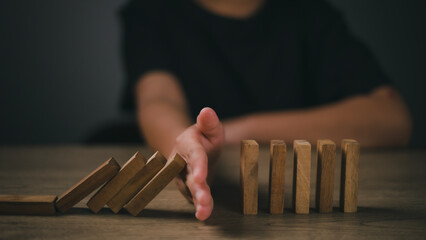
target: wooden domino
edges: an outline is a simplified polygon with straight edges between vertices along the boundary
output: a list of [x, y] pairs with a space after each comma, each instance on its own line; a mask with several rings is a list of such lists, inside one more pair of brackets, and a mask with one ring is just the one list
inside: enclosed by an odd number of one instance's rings
[[311, 144], [305, 140], [296, 140], [293, 142], [294, 154], [294, 167], [293, 178], [293, 208], [296, 214], [309, 214], [310, 190], [310, 181], [311, 159]]
[[166, 159], [157, 151], [148, 161], [144, 167], [136, 173], [133, 179], [124, 186], [107, 204], [114, 213], [118, 213], [126, 203], [128, 203], [159, 171], [163, 168], [166, 163]]
[[56, 206], [57, 210], [61, 212], [65, 212], [71, 208], [80, 201], [103, 184], [115, 176], [118, 172], [120, 168], [119, 164], [112, 158], [108, 160], [83, 179], [75, 185], [60, 196], [56, 202]]
[[[101, 189], [88, 201], [87, 206], [95, 213], [99, 212], [105, 205], [109, 206], [113, 212], [117, 213], [124, 207], [131, 215], [136, 216], [176, 177], [186, 168], [186, 161], [178, 154], [168, 161], [157, 151], [148, 161], [137, 151], [126, 163], [121, 170], [119, 165], [112, 157], [60, 196], [46, 195], [0, 195], [0, 215], [54, 215], [56, 211], [65, 212], [98, 188]], [[258, 190], [259, 144], [254, 140], [241, 140], [240, 165], [241, 206], [243, 215], [258, 215]], [[326, 139], [319, 139], [317, 143], [317, 168], [315, 206], [320, 213], [330, 213], [333, 209], [334, 175], [336, 152], [336, 145], [333, 141]], [[358, 193], [360, 145], [356, 140], [344, 139], [341, 143], [342, 152], [341, 162], [340, 207], [342, 211], [349, 213], [357, 212], [358, 198]], [[293, 145], [294, 154], [292, 200], [293, 208], [296, 214], [308, 214], [310, 202], [311, 150], [311, 144], [305, 140], [294, 140]], [[271, 214], [282, 214], [284, 210], [286, 155], [286, 143], [281, 140], [271, 140], [270, 145], [269, 194], [269, 210]]]
[[118, 173], [95, 194], [92, 197], [88, 202], [87, 206], [95, 213], [99, 212], [107, 202], [113, 198], [126, 184], [133, 180], [138, 172], [143, 169], [147, 161], [145, 157], [138, 152], [136, 152], [123, 166]]
[[358, 192], [358, 177], [359, 163], [360, 147], [359, 143], [355, 140], [349, 139], [344, 139], [341, 144], [342, 154], [341, 177], [340, 200], [340, 207], [343, 212], [357, 212]]
[[166, 164], [137, 194], [126, 204], [124, 208], [130, 213], [134, 216], [136, 216], [147, 206], [149, 202], [153, 199], [177, 176], [185, 168], [186, 164], [185, 160], [177, 153], [173, 158], [169, 160]]
[[3, 215], [55, 215], [56, 212], [55, 207], [55, 202], [58, 197], [51, 195], [0, 195], [0, 214]]
[[258, 212], [258, 163], [259, 147], [258, 143], [254, 140], [243, 140], [241, 144], [240, 171], [240, 180], [242, 199], [242, 211], [244, 215], [256, 215]]
[[285, 178], [285, 174], [286, 152], [286, 145], [284, 141], [280, 140], [272, 140], [270, 144], [270, 163], [269, 186], [269, 208], [271, 214], [282, 214], [284, 210], [284, 200]]
[[336, 150], [336, 145], [333, 141], [329, 140], [317, 140], [317, 168], [316, 197], [316, 209], [321, 213], [329, 213], [333, 211], [333, 203], [334, 181], [335, 160]]

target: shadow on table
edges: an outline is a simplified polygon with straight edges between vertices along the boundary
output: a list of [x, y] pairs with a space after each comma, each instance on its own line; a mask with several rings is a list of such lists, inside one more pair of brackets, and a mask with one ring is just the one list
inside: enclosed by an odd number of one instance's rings
[[294, 214], [293, 210], [289, 208], [292, 202], [286, 200], [286, 207], [283, 215], [271, 215], [268, 211], [268, 204], [267, 193], [263, 190], [259, 189], [259, 213], [255, 216], [243, 216], [241, 212], [241, 207], [240, 186], [225, 179], [217, 178], [212, 188], [212, 192], [215, 202], [215, 209], [211, 217], [206, 221], [206, 225], [216, 227], [225, 235], [229, 237], [257, 237], [266, 238], [275, 236], [277, 232], [286, 231], [307, 230], [305, 231], [328, 229], [331, 231], [336, 231], [336, 223], [341, 229], [368, 226], [373, 228], [392, 227], [395, 221], [400, 222], [399, 227], [416, 231], [424, 231], [418, 225], [419, 219], [422, 223], [426, 223], [426, 213], [421, 211], [416, 211], [412, 209], [389, 207], [368, 207], [358, 206], [358, 213], [342, 213], [338, 207], [334, 207], [332, 213], [318, 213], [316, 209], [311, 208], [309, 215]]
[[[194, 214], [190, 212], [176, 211], [171, 210], [151, 209], [144, 209], [137, 217], [145, 218], [176, 219], [194, 219]], [[65, 215], [88, 215], [109, 216], [114, 215], [134, 217], [132, 215], [124, 210], [122, 210], [117, 214], [111, 211], [110, 209], [106, 208], [101, 209], [97, 214], [93, 213], [89, 208], [80, 208], [76, 207], [69, 210], [65, 213], [58, 213], [58, 216]]]
[[258, 236], [264, 238], [269, 236], [268, 231], [264, 224], [258, 225], [259, 220], [258, 217], [266, 213], [264, 207], [267, 199], [261, 198], [263, 194], [259, 194], [259, 215], [256, 216], [243, 216], [241, 213], [241, 207], [240, 186], [231, 182], [224, 178], [217, 176], [211, 190], [214, 200], [215, 208], [210, 218], [205, 223], [209, 226], [217, 227], [224, 235], [231, 237], [239, 237]]

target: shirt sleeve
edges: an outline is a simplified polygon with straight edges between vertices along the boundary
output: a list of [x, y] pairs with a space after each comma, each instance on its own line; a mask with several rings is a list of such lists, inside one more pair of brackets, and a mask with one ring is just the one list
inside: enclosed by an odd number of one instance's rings
[[126, 82], [122, 105], [125, 110], [134, 110], [134, 88], [135, 84], [143, 74], [153, 70], [160, 70], [173, 71], [170, 55], [170, 51], [168, 51], [168, 36], [166, 36], [164, 28], [164, 19], [160, 16], [153, 14], [158, 13], [157, 6], [152, 6], [148, 2], [152, 1], [130, 1], [122, 10], [120, 13], [122, 24], [122, 43], [124, 62], [126, 77]]
[[379, 64], [368, 47], [351, 34], [348, 30], [345, 22], [339, 13], [333, 8], [321, 0], [311, 1], [310, 8], [307, 12], [309, 21], [308, 33], [306, 34], [308, 46], [307, 56], [307, 63], [309, 70], [307, 93], [313, 95], [313, 102], [320, 104], [338, 100], [354, 95], [365, 94], [380, 86], [390, 84], [391, 82], [382, 70]]

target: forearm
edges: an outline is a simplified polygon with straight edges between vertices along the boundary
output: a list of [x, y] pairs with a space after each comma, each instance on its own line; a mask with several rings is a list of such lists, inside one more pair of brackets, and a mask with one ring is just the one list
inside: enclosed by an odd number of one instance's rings
[[151, 147], [158, 150], [165, 156], [170, 159], [172, 154], [179, 154], [183, 157], [187, 164], [185, 170], [175, 178], [178, 188], [186, 198], [195, 204], [196, 210], [196, 217], [202, 221], [209, 217], [213, 208], [213, 201], [207, 181], [208, 176], [212, 176], [209, 166], [213, 165], [214, 160], [208, 157], [211, 153], [219, 151], [223, 143], [223, 128], [216, 114], [213, 109], [207, 108], [202, 109], [197, 117], [196, 123], [191, 125], [191, 121], [184, 93], [177, 80], [173, 75], [165, 71], [153, 71], [141, 77], [136, 87], [137, 114], [139, 123], [144, 136], [148, 143]]
[[144, 137], [148, 144], [154, 149], [158, 150], [167, 157], [170, 155], [177, 136], [181, 133], [192, 123], [188, 113], [186, 102], [182, 91], [176, 79], [171, 75], [165, 72], [153, 72], [143, 77], [137, 86], [136, 90], [137, 104], [137, 113], [138, 121]]
[[138, 110], [138, 121], [146, 141], [153, 149], [157, 149], [163, 154], [168, 157], [175, 143], [176, 137], [186, 129], [190, 124], [190, 120], [186, 113], [179, 109], [165, 102], [154, 102]]
[[411, 131], [411, 121], [407, 109], [398, 95], [390, 90], [385, 90], [372, 95], [358, 96], [354, 97], [335, 103], [316, 108], [304, 110], [281, 112], [256, 114], [225, 122], [225, 134], [228, 143], [235, 143], [244, 138], [253, 138], [262, 142], [267, 142], [272, 139], [283, 139], [289, 142], [295, 139], [302, 138], [315, 143], [317, 139], [326, 138], [339, 142], [344, 138], [355, 138], [364, 146], [368, 147], [389, 146], [399, 146], [408, 144]]

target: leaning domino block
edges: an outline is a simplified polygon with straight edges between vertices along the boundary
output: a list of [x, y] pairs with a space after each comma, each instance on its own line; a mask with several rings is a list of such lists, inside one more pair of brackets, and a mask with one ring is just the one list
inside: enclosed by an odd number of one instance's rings
[[309, 214], [310, 182], [311, 158], [311, 144], [304, 140], [295, 140], [293, 144], [294, 152], [294, 159], [293, 186], [293, 208], [296, 214]]
[[134, 216], [137, 216], [148, 204], [156, 196], [185, 168], [186, 164], [185, 160], [177, 153], [173, 158], [174, 159], [169, 160], [163, 168], [147, 183], [145, 187], [141, 190], [126, 204], [125, 209]]
[[358, 177], [359, 163], [360, 147], [359, 143], [355, 140], [348, 139], [344, 139], [341, 146], [342, 150], [342, 159], [341, 178], [340, 201], [340, 207], [343, 212], [357, 212], [358, 192]]
[[126, 204], [155, 176], [166, 164], [166, 159], [157, 151], [148, 161], [144, 167], [136, 173], [133, 179], [118, 192], [107, 204], [114, 213], [118, 213], [122, 208]]
[[71, 208], [80, 201], [103, 184], [115, 176], [118, 172], [120, 168], [119, 164], [112, 158], [111, 158], [96, 169], [90, 174], [79, 182], [74, 186], [64, 193], [59, 197], [56, 203], [56, 208], [61, 212], [65, 212]]
[[333, 208], [334, 175], [335, 165], [336, 146], [334, 142], [330, 140], [317, 140], [317, 172], [316, 195], [316, 209], [321, 213], [328, 213], [332, 212]]
[[99, 212], [106, 203], [110, 200], [127, 184], [134, 179], [137, 173], [144, 168], [147, 159], [138, 152], [136, 152], [125, 164], [115, 176], [107, 183], [95, 194], [92, 197], [88, 202], [87, 206], [95, 213]]
[[0, 195], [0, 214], [5, 215], [55, 215], [56, 212], [55, 207], [55, 202], [58, 197], [51, 195]]
[[243, 140], [241, 143], [240, 171], [240, 180], [242, 199], [242, 211], [244, 215], [257, 215], [258, 211], [258, 164], [259, 146], [257, 142], [253, 140]]

